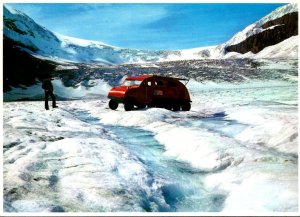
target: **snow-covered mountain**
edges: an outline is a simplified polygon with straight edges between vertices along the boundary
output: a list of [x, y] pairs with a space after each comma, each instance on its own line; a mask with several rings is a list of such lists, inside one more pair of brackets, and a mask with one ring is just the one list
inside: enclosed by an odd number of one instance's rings
[[226, 50], [228, 52], [238, 52], [243, 54], [249, 52], [256, 54], [265, 48], [269, 46], [275, 45], [293, 36], [298, 35], [298, 18], [297, 5], [295, 4], [293, 5], [287, 5], [277, 9], [272, 13], [262, 18], [262, 19], [246, 28], [245, 30], [237, 34], [227, 43]]
[[8, 38], [16, 42], [17, 44], [28, 52], [40, 58], [45, 58], [57, 61], [65, 61], [83, 63], [103, 63], [108, 65], [112, 65], [124, 63], [141, 62], [156, 62], [167, 57], [171, 53], [179, 53], [176, 51], [160, 51], [138, 50], [114, 47], [100, 42], [80, 39], [75, 38], [62, 35], [57, 33], [53, 33], [35, 22], [25, 14], [19, 11], [13, 9], [4, 7], [4, 37]]
[[[121, 48], [105, 44], [101, 42], [79, 39], [62, 35], [57, 33], [53, 33], [45, 28], [36, 23], [32, 19], [22, 12], [4, 7], [4, 37], [11, 39], [28, 52], [40, 58], [45, 58], [56, 61], [64, 61], [84, 63], [101, 63], [111, 65], [126, 63], [153, 62], [182, 60], [193, 59], [211, 59], [234, 58], [275, 58], [280, 57], [293, 58], [297, 58], [298, 54], [297, 50], [298, 48], [297, 37], [298, 29], [298, 11], [297, 4], [289, 4], [275, 10], [255, 23], [250, 25], [240, 32], [236, 34], [228, 41], [220, 45], [207, 47], [202, 47], [193, 49], [174, 51], [161, 51], [141, 50]], [[262, 37], [262, 41], [258, 41], [254, 36], [270, 33], [274, 37], [274, 31], [285, 32], [290, 31], [288, 34], [284, 33], [284, 37], [277, 38], [274, 40], [270, 37], [266, 38]], [[275, 46], [273, 49], [267, 48], [273, 52], [261, 52], [269, 45]], [[283, 52], [282, 46], [288, 52]], [[261, 49], [252, 48], [259, 46]], [[279, 56], [277, 50], [281, 51]], [[284, 44], [279, 44], [284, 40]], [[268, 44], [269, 40], [273, 42]]]
[[[298, 13], [298, 9], [297, 4], [289, 4], [278, 8], [271, 13], [262, 18], [261, 19], [245, 28], [243, 31], [239, 32], [232, 37], [226, 44], [228, 46], [237, 44], [243, 41], [244, 41], [251, 36], [277, 27], [280, 24], [273, 24], [266, 28], [264, 25], [280, 18], [286, 15], [294, 13]], [[290, 22], [294, 21], [297, 22], [296, 16], [294, 20], [293, 18]], [[296, 24], [296, 29], [293, 30], [297, 30], [297, 26]]]
[[186, 50], [181, 51], [181, 58], [188, 59], [205, 59], [207, 58], [212, 59], [235, 58], [298, 58], [298, 9], [297, 4], [287, 4], [287, 5], [280, 7], [256, 22], [248, 26], [242, 31], [237, 33], [228, 41], [220, 45], [207, 47], [203, 47]]

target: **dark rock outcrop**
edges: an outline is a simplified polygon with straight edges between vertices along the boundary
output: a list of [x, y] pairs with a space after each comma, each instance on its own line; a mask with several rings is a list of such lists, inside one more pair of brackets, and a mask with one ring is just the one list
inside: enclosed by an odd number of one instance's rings
[[50, 74], [55, 70], [56, 64], [53, 62], [36, 58], [20, 48], [20, 44], [4, 36], [3, 43], [3, 91], [5, 92], [10, 90], [11, 86], [16, 87], [20, 85], [30, 86], [36, 83], [36, 79], [39, 79], [46, 76]]
[[285, 15], [277, 19], [269, 21], [261, 26], [266, 30], [256, 34], [249, 37], [245, 40], [235, 45], [232, 45], [225, 48], [225, 52], [236, 52], [244, 54], [250, 51], [255, 54], [259, 52], [268, 46], [274, 45], [292, 36], [298, 35], [298, 12], [294, 12]]

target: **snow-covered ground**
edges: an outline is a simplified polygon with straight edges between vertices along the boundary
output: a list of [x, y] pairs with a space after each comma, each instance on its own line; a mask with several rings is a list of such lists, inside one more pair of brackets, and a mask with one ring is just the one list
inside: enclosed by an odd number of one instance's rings
[[158, 108], [154, 108], [125, 112], [122, 105], [115, 112], [109, 109], [105, 93], [96, 100], [58, 101], [59, 108], [46, 111], [42, 101], [12, 102], [4, 102], [4, 143], [3, 148], [4, 176], [4, 212], [106, 212], [127, 211], [144, 212], [148, 211], [211, 212], [237, 213], [298, 212], [298, 117], [297, 84], [283, 81], [253, 81], [246, 83], [232, 84], [200, 83], [190, 80], [188, 87], [193, 101], [191, 112], [174, 112]]

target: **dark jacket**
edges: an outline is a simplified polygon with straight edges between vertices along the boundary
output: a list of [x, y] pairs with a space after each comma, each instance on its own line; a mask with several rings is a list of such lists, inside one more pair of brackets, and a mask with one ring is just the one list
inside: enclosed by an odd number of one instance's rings
[[42, 86], [42, 87], [45, 91], [49, 91], [53, 92], [53, 86], [50, 79], [46, 79], [48, 80], [44, 80]]

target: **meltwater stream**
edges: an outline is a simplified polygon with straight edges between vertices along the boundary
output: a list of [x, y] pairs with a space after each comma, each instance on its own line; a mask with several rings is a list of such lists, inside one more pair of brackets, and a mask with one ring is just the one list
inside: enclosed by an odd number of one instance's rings
[[[185, 163], [176, 160], [164, 155], [164, 146], [160, 144], [156, 141], [152, 132], [136, 128], [105, 125], [101, 125], [111, 134], [113, 139], [124, 147], [143, 164], [152, 179], [151, 182], [159, 182], [159, 189], [154, 190], [148, 198], [140, 198], [142, 208], [146, 211], [153, 211], [168, 212], [179, 211], [217, 212], [222, 210], [225, 199], [225, 195], [213, 193], [208, 191], [203, 187], [202, 180], [206, 173], [206, 172], [196, 169]], [[94, 124], [100, 124], [97, 118], [90, 116], [90, 114], [84, 111], [75, 111], [73, 114], [83, 121]], [[155, 203], [157, 208], [154, 211], [151, 207], [150, 203]]]

